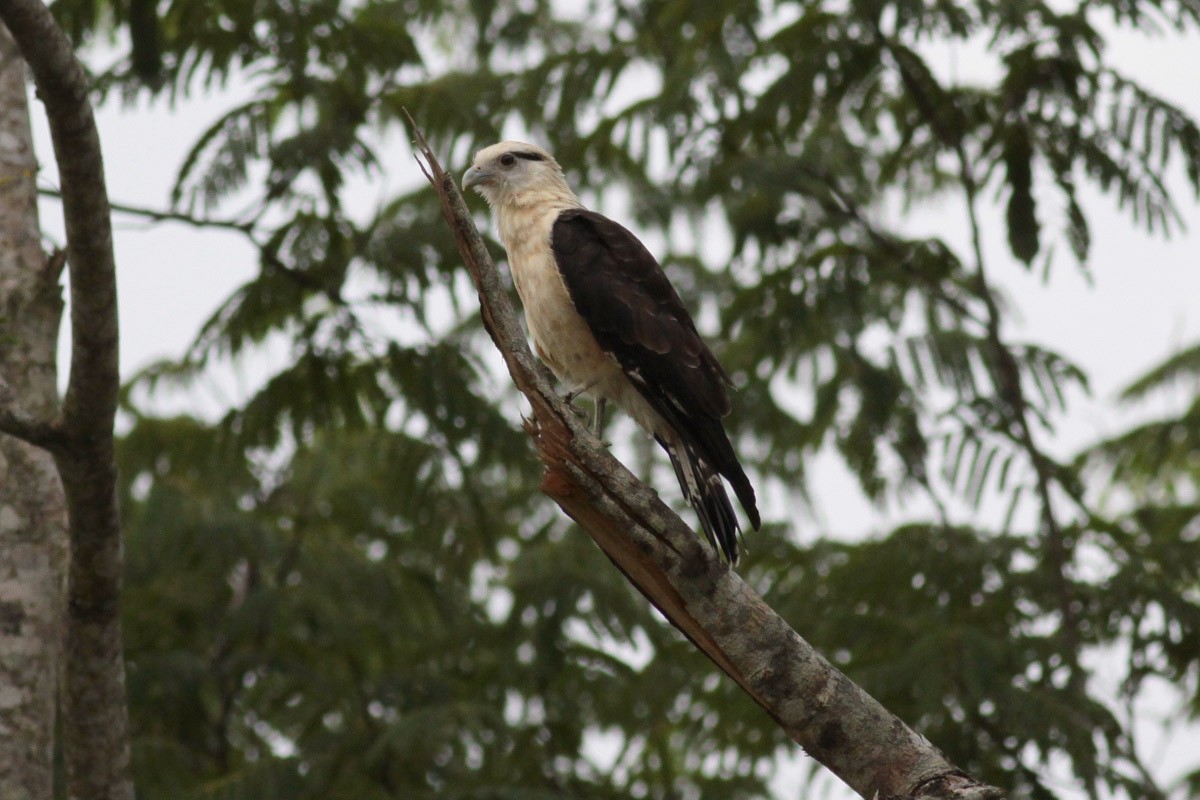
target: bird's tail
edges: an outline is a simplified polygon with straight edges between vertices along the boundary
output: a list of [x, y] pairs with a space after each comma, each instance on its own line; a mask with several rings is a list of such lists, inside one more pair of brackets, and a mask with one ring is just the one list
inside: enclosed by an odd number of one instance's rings
[[667, 453], [674, 468], [684, 496], [696, 511], [705, 534], [711, 546], [722, 553], [730, 564], [736, 564], [738, 559], [738, 542], [740, 526], [720, 475], [687, 443], [678, 439], [666, 440], [659, 438], [659, 442]]

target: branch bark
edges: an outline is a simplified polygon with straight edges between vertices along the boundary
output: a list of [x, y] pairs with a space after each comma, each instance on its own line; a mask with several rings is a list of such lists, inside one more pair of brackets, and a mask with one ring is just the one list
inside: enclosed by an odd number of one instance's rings
[[69, 796], [94, 800], [129, 800], [133, 799], [119, 601], [122, 569], [122, 547], [117, 504], [113, 428], [119, 386], [116, 287], [110, 214], [98, 133], [88, 95], [90, 84], [67, 38], [41, 0], [0, 0], [0, 14], [32, 70], [39, 97], [45, 105], [61, 179], [67, 238], [72, 352], [69, 382], [59, 418], [40, 422], [62, 432], [62, 440], [51, 447], [67, 500], [71, 553], [68, 578], [66, 646], [61, 709]]
[[546, 468], [540, 488], [584, 528], [626, 578], [686, 636], [773, 718], [787, 734], [864, 798], [888, 797], [997, 799], [1003, 792], [973, 779], [949, 762], [937, 748], [911, 729], [825, 660], [701, 542], [700, 538], [649, 489], [612, 456], [565, 405], [529, 349], [518, 318], [454, 180], [442, 168], [418, 130], [418, 148], [426, 163], [421, 167], [441, 198], [443, 211], [478, 289], [483, 319], [514, 380], [533, 408], [525, 425]]

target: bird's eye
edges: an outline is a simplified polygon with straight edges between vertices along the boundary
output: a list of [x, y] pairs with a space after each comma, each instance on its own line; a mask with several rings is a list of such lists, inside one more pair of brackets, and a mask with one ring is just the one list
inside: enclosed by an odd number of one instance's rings
[[501, 156], [499, 160], [501, 164], [506, 167], [512, 167], [516, 162], [516, 158], [513, 154], [509, 153]]

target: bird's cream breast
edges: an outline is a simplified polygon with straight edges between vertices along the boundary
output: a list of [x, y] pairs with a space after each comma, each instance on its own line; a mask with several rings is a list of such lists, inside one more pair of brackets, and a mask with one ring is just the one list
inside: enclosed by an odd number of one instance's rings
[[615, 359], [601, 349], [587, 324], [575, 308], [557, 265], [550, 244], [553, 225], [563, 208], [554, 205], [548, 209], [536, 212], [531, 209], [498, 214], [499, 232], [507, 252], [514, 283], [524, 308], [529, 333], [538, 355], [569, 391], [586, 390], [590, 395], [608, 398], [623, 409], [644, 429], [655, 435], [667, 435], [669, 428], [630, 382]]
[[505, 244], [515, 285], [524, 307], [529, 333], [539, 354], [559, 379], [572, 390], [605, 379], [608, 373], [618, 369], [614, 360], [602, 351], [587, 325], [575, 309], [550, 248], [551, 229], [560, 209], [546, 213], [514, 214], [501, 222], [501, 236]]

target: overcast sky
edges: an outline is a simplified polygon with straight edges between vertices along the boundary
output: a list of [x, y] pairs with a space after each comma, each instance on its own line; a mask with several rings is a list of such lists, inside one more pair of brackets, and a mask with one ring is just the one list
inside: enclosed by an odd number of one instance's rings
[[[1092, 286], [1074, 266], [1064, 246], [1048, 284], [1017, 267], [1007, 252], [998, 210], [986, 220], [986, 252], [993, 265], [993, 279], [1007, 290], [1019, 314], [1004, 332], [1011, 339], [1034, 341], [1060, 351], [1080, 364], [1092, 379], [1092, 397], [1078, 397], [1048, 447], [1062, 456], [1097, 438], [1119, 432], [1130, 420], [1165, 410], [1165, 403], [1122, 412], [1112, 400], [1119, 387], [1175, 350], [1200, 338], [1200, 209], [1178, 173], [1170, 176], [1189, 231], [1168, 241], [1142, 233], [1107, 200], [1092, 192], [1084, 196], [1094, 240], [1091, 264]], [[254, 253], [238, 235], [211, 230], [197, 231], [180, 224], [149, 225], [118, 214], [115, 239], [120, 297], [122, 366], [126, 377], [154, 360], [181, 355], [203, 321], [233, 289], [256, 273]], [[169, 188], [185, 153], [203, 128], [235, 102], [229, 93], [186, 100], [173, 110], [143, 101], [130, 109], [111, 102], [97, 111], [106, 162], [110, 196], [114, 202], [165, 209]], [[1200, 119], [1200, 36], [1150, 38], [1116, 33], [1109, 48], [1112, 62]], [[824, 528], [856, 536], [880, 526], [901, 510], [881, 515], [862, 500], [845, 502], [856, 490], [836, 457], [819, 459], [813, 491]], [[1158, 774], [1169, 779], [1194, 762], [1200, 739], [1185, 731], [1171, 741], [1160, 737], [1146, 743], [1146, 755]], [[937, 233], [966, 253], [967, 230], [959, 203], [947, 203], [943, 209], [927, 210], [906, 220], [910, 230]], [[421, 180], [409, 153], [399, 146], [388, 160], [391, 186], [366, 187], [362, 203], [372, 206], [397, 186]], [[35, 104], [35, 130], [44, 186], [58, 185], [41, 106]], [[42, 204], [42, 225], [54, 241], [62, 242], [61, 208], [49, 199]], [[946, 51], [938, 68], [942, 73], [972, 70], [970, 53]], [[258, 363], [242, 371], [243, 388], [257, 385], [266, 375], [266, 364]], [[457, 174], [466, 165], [447, 164]]]

